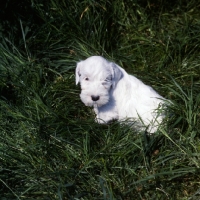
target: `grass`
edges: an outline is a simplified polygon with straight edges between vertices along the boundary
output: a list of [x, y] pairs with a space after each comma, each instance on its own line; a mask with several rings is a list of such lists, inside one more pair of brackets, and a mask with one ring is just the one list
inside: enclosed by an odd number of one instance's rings
[[[0, 23], [0, 110], [0, 199], [4, 200], [17, 199], [52, 199], [89, 200], [94, 199], [115, 200], [126, 200], [139, 199], [143, 200], [160, 199], [194, 200], [200, 198], [200, 136], [200, 83], [199, 79], [200, 71], [200, 24], [199, 3], [193, 0], [189, 2], [178, 0], [172, 3], [154, 0], [137, 2], [133, 0], [123, 1], [78, 1], [49, 1], [25, 0], [18, 3], [9, 1], [3, 5], [2, 19]], [[101, 55], [116, 62], [125, 69], [156, 89], [162, 95], [174, 103], [167, 111], [166, 126], [153, 135], [149, 136], [115, 122], [109, 125], [101, 125], [94, 123], [94, 115], [90, 108], [85, 107], [79, 98], [80, 87], [75, 85], [74, 70], [77, 62], [92, 55]]]

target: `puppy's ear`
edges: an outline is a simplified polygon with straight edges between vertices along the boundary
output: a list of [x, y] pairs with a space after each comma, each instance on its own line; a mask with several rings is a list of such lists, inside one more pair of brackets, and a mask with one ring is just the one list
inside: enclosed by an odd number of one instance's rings
[[123, 74], [119, 66], [116, 64], [112, 62], [110, 63], [111, 67], [112, 79], [112, 87], [115, 88], [117, 83], [118, 83], [118, 82], [123, 76]]
[[79, 63], [78, 61], [76, 68], [76, 73], [75, 71], [76, 75], [76, 85], [80, 82], [80, 78], [81, 74], [80, 75], [80, 70], [82, 63], [82, 61], [80, 61]]

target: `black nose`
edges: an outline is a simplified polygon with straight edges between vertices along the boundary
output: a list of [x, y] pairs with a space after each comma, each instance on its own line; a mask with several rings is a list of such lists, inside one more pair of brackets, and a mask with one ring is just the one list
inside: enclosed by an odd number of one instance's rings
[[94, 102], [95, 101], [99, 100], [99, 98], [101, 97], [92, 95], [91, 98]]

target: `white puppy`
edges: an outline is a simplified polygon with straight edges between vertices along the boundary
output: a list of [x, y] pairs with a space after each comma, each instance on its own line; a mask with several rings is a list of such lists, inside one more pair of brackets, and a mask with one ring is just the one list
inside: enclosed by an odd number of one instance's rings
[[158, 126], [162, 121], [164, 114], [162, 109], [160, 109], [164, 102], [164, 98], [149, 86], [145, 85], [142, 81], [133, 76], [128, 74], [126, 71], [116, 64], [107, 60], [100, 56], [93, 56], [83, 61], [78, 62], [76, 69], [76, 85], [80, 82], [81, 86], [81, 92], [80, 96], [83, 103], [87, 106], [93, 107], [96, 114], [96, 119], [98, 123], [107, 123], [112, 120], [116, 119], [121, 121], [124, 120], [129, 119], [129, 122], [132, 121], [134, 126], [141, 130], [147, 129], [148, 132], [152, 133], [157, 131]]

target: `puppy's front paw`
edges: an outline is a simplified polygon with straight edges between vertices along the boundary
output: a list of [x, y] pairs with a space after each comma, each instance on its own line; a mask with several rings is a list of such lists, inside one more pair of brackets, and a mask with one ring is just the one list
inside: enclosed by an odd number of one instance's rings
[[96, 117], [95, 120], [97, 123], [102, 124], [106, 124], [107, 122], [100, 118]]

